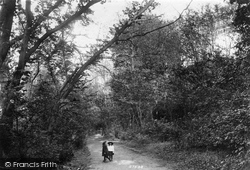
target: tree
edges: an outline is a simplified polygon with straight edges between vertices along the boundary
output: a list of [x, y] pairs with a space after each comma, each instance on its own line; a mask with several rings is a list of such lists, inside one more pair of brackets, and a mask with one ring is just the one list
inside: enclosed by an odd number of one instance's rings
[[0, 13], [0, 32], [1, 30], [0, 39], [0, 69], [1, 69], [3, 64], [7, 57], [7, 54], [10, 48], [11, 44], [10, 42], [11, 32], [13, 24], [14, 13], [15, 13], [16, 0], [12, 0], [8, 1], [3, 1], [3, 2]]
[[[129, 28], [132, 30], [128, 34], [123, 36], [120, 41], [113, 49], [115, 60], [115, 69], [114, 74], [112, 77], [111, 85], [113, 92], [113, 97], [118, 107], [122, 110], [118, 116], [125, 120], [121, 123], [124, 124], [131, 125], [133, 128], [138, 127], [143, 127], [147, 121], [151, 121], [152, 117], [151, 113], [157, 102], [165, 98], [165, 94], [168, 93], [165, 84], [167, 81], [168, 68], [172, 65], [180, 61], [180, 59], [177, 54], [180, 46], [178, 46], [178, 34], [174, 28], [170, 23], [174, 22], [165, 22], [152, 15], [146, 15], [141, 18], [142, 21], [133, 27]], [[168, 27], [160, 29], [145, 35], [143, 33], [159, 28], [168, 24]]]
[[[160, 130], [158, 137], [165, 140], [171, 136], [179, 142], [184, 141], [185, 145], [197, 147], [221, 147], [233, 151], [246, 146], [248, 130], [246, 128], [250, 125], [244, 120], [249, 120], [247, 108], [248, 102], [248, 90], [249, 86], [248, 79], [248, 70], [244, 62], [240, 58], [224, 53], [223, 48], [217, 48], [214, 44], [219, 29], [227, 27], [226, 32], [232, 32], [233, 29], [229, 22], [233, 15], [233, 9], [228, 6], [222, 7], [217, 6], [211, 7], [207, 6], [201, 11], [191, 11], [177, 22], [167, 28], [155, 31], [148, 34], [143, 34], [149, 30], [160, 27], [168, 24], [149, 16], [143, 16], [150, 18], [145, 26], [143, 22], [130, 28], [134, 31], [123, 36], [121, 41], [113, 47], [115, 59], [115, 70], [111, 84], [114, 99], [116, 105], [120, 111], [117, 115], [118, 119], [123, 119], [123, 126], [127, 127], [132, 124], [139, 128], [142, 133], [148, 134], [157, 133], [160, 125]], [[163, 114], [159, 117], [167, 118], [167, 122], [157, 124], [150, 121], [152, 110], [161, 114]], [[153, 127], [144, 126], [146, 128], [141, 128], [148, 123]], [[236, 131], [232, 130], [237, 127], [240, 128]], [[227, 121], [231, 126], [225, 125]]]
[[[213, 44], [218, 34], [218, 23], [223, 27], [229, 27], [231, 26], [227, 23], [232, 15], [232, 9], [227, 6], [223, 7], [215, 6], [214, 7], [206, 6], [200, 11], [189, 11], [178, 20], [166, 22], [162, 21], [155, 16], [146, 15], [142, 17], [140, 22], [129, 29], [133, 30], [127, 34], [123, 35], [119, 43], [114, 47], [115, 61], [115, 73], [113, 77], [112, 83], [113, 94], [116, 101], [121, 105], [127, 108], [132, 108], [127, 113], [132, 112], [130, 117], [140, 115], [138, 111], [141, 110], [143, 118], [150, 117], [152, 111], [163, 110], [163, 115], [159, 117], [174, 117], [178, 118], [184, 115], [186, 105], [182, 102], [182, 98], [181, 94], [175, 93], [169, 81], [169, 76], [176, 65], [189, 65], [196, 61], [202, 60], [209, 56], [209, 53], [215, 53], [216, 46]], [[139, 105], [140, 102], [140, 109], [133, 109], [134, 105]], [[140, 122], [137, 117], [137, 122]], [[153, 32], [150, 30], [156, 30]], [[227, 31], [230, 32], [229, 28]]]
[[205, 53], [212, 53], [215, 51], [221, 51], [229, 55], [231, 51], [227, 49], [232, 47], [226, 47], [226, 48], [216, 42], [218, 39], [222, 38], [221, 35], [225, 37], [229, 37], [230, 41], [234, 42], [236, 38], [233, 32], [233, 27], [231, 23], [231, 18], [233, 18], [233, 10], [234, 8], [228, 5], [223, 6], [215, 5], [214, 6], [206, 5], [199, 11], [190, 10], [177, 25], [179, 31], [180, 37], [182, 37], [181, 43], [182, 49], [182, 58], [187, 62], [197, 61], [201, 60]]
[[243, 58], [245, 58], [246, 63], [249, 67], [249, 38], [250, 36], [249, 31], [250, 29], [249, 14], [250, 13], [249, 8], [250, 4], [249, 1], [243, 0], [230, 0], [231, 5], [232, 4], [236, 3], [237, 5], [236, 9], [235, 10], [235, 16], [233, 19], [233, 24], [236, 31], [237, 32], [239, 33], [240, 39], [236, 46], [238, 50], [238, 52], [237, 56]]
[[[170, 81], [172, 85], [173, 91], [177, 94], [181, 94], [182, 101], [180, 105], [185, 107], [187, 112], [188, 112], [187, 117], [184, 122], [178, 124], [184, 131], [183, 135], [189, 134], [185, 138], [187, 139], [186, 143], [193, 147], [206, 147], [211, 148], [216, 147], [233, 151], [237, 150], [240, 147], [244, 147], [248, 138], [246, 134], [249, 133], [247, 129], [243, 130], [250, 125], [244, 120], [249, 120], [248, 111], [248, 94], [249, 83], [246, 81], [248, 73], [244, 68], [240, 59], [227, 58], [218, 53], [213, 58], [194, 62], [194, 64], [187, 66], [181, 66], [181, 65], [171, 70], [173, 71], [170, 77]], [[236, 131], [233, 130], [238, 126], [240, 128]], [[226, 126], [225, 124], [230, 124], [230, 126]]]
[[[17, 94], [23, 87], [21, 80], [25, 74], [29, 75], [26, 69], [27, 65], [32, 65], [32, 61], [36, 61], [40, 53], [44, 54], [43, 46], [50, 41], [54, 42], [58, 40], [59, 31], [66, 28], [76, 20], [81, 20], [85, 23], [88, 22], [88, 15], [91, 14], [91, 7], [96, 4], [102, 2], [101, 0], [97, 0], [77, 1], [73, 0], [66, 1], [62, 0], [46, 1], [39, 1], [38, 5], [35, 9], [35, 13], [31, 11], [31, 0], [25, 0], [25, 9], [23, 9], [19, 1], [6, 1], [4, 0], [1, 8], [0, 29], [1, 42], [0, 67], [3, 68], [3, 63], [10, 59], [12, 55], [18, 54], [18, 61], [17, 65], [13, 71], [12, 76], [6, 87], [5, 97], [2, 105], [3, 109], [1, 120], [3, 128], [1, 128], [1, 134], [9, 134], [6, 136], [10, 136], [10, 131], [13, 126], [13, 100], [15, 104]], [[73, 90], [75, 85], [82, 76], [85, 70], [91, 65], [97, 62], [100, 58], [101, 53], [108, 49], [112, 44], [118, 40], [120, 35], [137, 20], [137, 18], [141, 16], [143, 12], [153, 5], [153, 1], [152, 0], [144, 4], [139, 10], [135, 10], [133, 14], [128, 19], [121, 22], [116, 27], [116, 33], [112, 39], [106, 42], [103, 46], [96, 50], [92, 56], [81, 67], [77, 67], [67, 79], [59, 91], [59, 99], [67, 98]], [[9, 153], [3, 150], [3, 136], [0, 142], [0, 157]], [[20, 34], [10, 34], [12, 30]], [[17, 24], [17, 28], [13, 29], [12, 25]], [[66, 8], [70, 10], [60, 10]], [[14, 23], [17, 19], [18, 23]]]

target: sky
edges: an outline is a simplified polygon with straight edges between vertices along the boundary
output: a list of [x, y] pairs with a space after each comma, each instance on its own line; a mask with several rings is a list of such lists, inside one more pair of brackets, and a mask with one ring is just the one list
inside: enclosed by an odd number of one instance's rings
[[[113, 24], [117, 23], [122, 16], [122, 11], [133, 1], [131, 0], [107, 0], [107, 2], [103, 4], [95, 4], [91, 9], [95, 12], [91, 17], [94, 22], [87, 27], [83, 29], [80, 25], [76, 25], [75, 30], [76, 34], [87, 35], [75, 41], [80, 45], [78, 46], [84, 46], [84, 44], [95, 43], [97, 39], [101, 39], [106, 38], [109, 28], [113, 26]], [[161, 3], [153, 10], [152, 14], [162, 15], [162, 19], [169, 20], [177, 18], [179, 15], [188, 5], [191, 2], [189, 9], [199, 10], [203, 5], [210, 4], [212, 5], [217, 4], [222, 4], [220, 5], [226, 4], [224, 0], [191, 0], [176, 0], [155, 0], [155, 2]], [[141, 2], [144, 0], [133, 0], [135, 1]]]
[[[89, 48], [86, 48], [86, 44], [87, 45], [95, 44], [97, 39], [104, 39], [108, 36], [109, 28], [116, 24], [123, 16], [121, 11], [130, 5], [132, 1], [142, 2], [145, 0], [106, 0], [106, 3], [102, 4], [98, 3], [90, 8], [95, 12], [90, 18], [94, 21], [90, 25], [86, 27], [76, 24], [72, 33], [78, 35], [74, 41], [77, 45], [80, 51], [84, 54], [89, 51]], [[172, 20], [178, 18], [180, 13], [187, 7], [190, 2], [191, 2], [189, 9], [198, 10], [203, 6], [208, 4], [212, 5], [217, 4], [222, 4], [220, 5], [226, 4], [224, 0], [156, 0], [154, 1], [160, 4], [151, 12], [157, 15], [162, 15], [162, 20]], [[108, 67], [112, 67], [112, 62], [103, 60], [101, 63]], [[32, 0], [33, 4], [35, 5], [36, 0]], [[100, 77], [104, 77], [101, 74]], [[24, 0], [21, 1], [24, 2]], [[93, 75], [96, 76], [96, 74]], [[103, 80], [100, 81], [103, 82]], [[228, 1], [230, 0], [225, 0]], [[99, 74], [101, 73], [96, 73]]]
[[[79, 46], [83, 46], [91, 44], [95, 44], [96, 39], [105, 39], [108, 34], [109, 28], [113, 26], [113, 24], [118, 23], [119, 19], [123, 17], [122, 12], [133, 0], [107, 0], [107, 2], [103, 4], [97, 4], [91, 8], [95, 12], [91, 17], [94, 22], [87, 27], [83, 27], [77, 24], [74, 30], [78, 35], [80, 34], [85, 35], [80, 37], [75, 41]], [[178, 18], [180, 13], [187, 7], [191, 0], [155, 0], [155, 2], [161, 3], [151, 13], [158, 15], [162, 15], [162, 19], [167, 20], [172, 20]], [[217, 4], [222, 4], [220, 5], [226, 4], [224, 0], [192, 0], [191, 5], [190, 3], [189, 9], [198, 10], [203, 6], [208, 4], [212, 5]], [[100, 73], [95, 72], [92, 77], [96, 77], [95, 82], [100, 85], [107, 81], [103, 79], [103, 73], [105, 76], [105, 72]], [[112, 63], [109, 61], [102, 60], [101, 64], [104, 65], [112, 70]], [[84, 51], [88, 50], [88, 48], [82, 48], [83, 53], [85, 53]], [[141, 2], [144, 0], [136, 0], [135, 1]]]
[[[146, 0], [106, 0], [106, 3], [101, 4], [97, 3], [90, 8], [95, 12], [90, 18], [94, 21], [89, 26], [85, 27], [76, 24], [73, 33], [79, 36], [75, 40], [75, 41], [79, 47], [83, 47], [85, 48], [79, 48], [83, 51], [89, 49], [85, 47], [86, 45], [95, 44], [97, 39], [105, 39], [108, 34], [110, 27], [117, 23], [123, 17], [122, 12], [126, 7], [130, 5], [132, 1], [136, 1], [141, 3]], [[224, 2], [230, 0], [156, 0], [154, 1], [160, 4], [151, 12], [157, 15], [162, 15], [162, 20], [171, 20], [177, 18], [179, 15], [188, 5], [191, 2], [189, 9], [198, 10], [204, 5], [209, 4], [213, 5], [216, 4], [222, 4], [220, 5], [227, 4]], [[34, 7], [36, 4], [37, 0], [31, 0]], [[24, 6], [25, 0], [21, 0]]]

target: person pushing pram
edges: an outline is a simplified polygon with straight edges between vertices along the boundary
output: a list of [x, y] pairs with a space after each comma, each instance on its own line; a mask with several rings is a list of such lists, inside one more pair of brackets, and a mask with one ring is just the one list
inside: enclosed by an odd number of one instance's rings
[[102, 147], [102, 155], [104, 158], [103, 162], [106, 162], [106, 158], [107, 159], [110, 161], [114, 160], [113, 159], [114, 151], [114, 147], [113, 142], [108, 142], [104, 141]]
[[111, 162], [113, 159], [114, 151], [114, 147], [113, 142], [108, 142], [108, 147], [107, 145], [108, 149], [108, 155], [110, 159]]

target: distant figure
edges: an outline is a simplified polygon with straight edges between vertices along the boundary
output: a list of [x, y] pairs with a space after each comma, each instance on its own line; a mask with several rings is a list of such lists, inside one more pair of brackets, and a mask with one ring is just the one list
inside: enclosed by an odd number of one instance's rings
[[106, 159], [109, 159], [111, 161], [109, 157], [109, 153], [108, 148], [106, 141], [104, 141], [102, 145], [102, 155], [104, 158], [103, 162], [106, 162]]
[[108, 154], [111, 162], [113, 159], [114, 151], [114, 147], [113, 142], [108, 142]]

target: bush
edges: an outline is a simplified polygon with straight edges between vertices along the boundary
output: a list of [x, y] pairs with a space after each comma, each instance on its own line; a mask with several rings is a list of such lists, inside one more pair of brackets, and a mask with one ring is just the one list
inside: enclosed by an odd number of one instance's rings
[[134, 141], [142, 145], [149, 144], [151, 140], [150, 139], [147, 135], [144, 135], [140, 133], [136, 135], [133, 139], [133, 141]]
[[59, 162], [63, 163], [66, 162], [70, 161], [73, 157], [74, 156], [73, 151], [73, 150], [70, 145], [67, 146], [66, 144], [63, 148], [62, 146], [62, 150], [60, 150], [59, 158]]
[[77, 137], [73, 140], [73, 145], [74, 149], [82, 149], [84, 146], [84, 139], [83, 135], [81, 135]]
[[151, 139], [158, 141], [161, 141], [178, 140], [179, 137], [181, 133], [181, 131], [175, 124], [175, 123], [170, 122], [166, 122], [162, 120], [158, 120], [153, 122], [149, 122], [148, 124], [148, 126], [147, 124], [142, 132], [144, 135], [148, 135]]
[[38, 85], [37, 89], [34, 92], [34, 97], [28, 98], [16, 108], [17, 121], [14, 123], [12, 133], [13, 138], [12, 142], [14, 147], [12, 147], [11, 156], [26, 158], [36, 158], [52, 160], [63, 163], [70, 160], [73, 156], [73, 150], [82, 148], [84, 144], [87, 120], [84, 116], [83, 103], [76, 103], [68, 99], [60, 100], [56, 97], [53, 91], [55, 90], [49, 82], [45, 82]]
[[247, 109], [240, 109], [234, 110], [225, 111], [221, 114], [217, 113], [210, 114], [210, 118], [206, 117], [206, 121], [198, 120], [194, 121], [196, 125], [195, 128], [197, 128], [195, 132], [188, 134], [187, 141], [191, 147], [201, 147], [205, 146], [205, 147], [225, 149], [230, 151], [239, 152], [245, 148], [247, 143], [249, 139], [250, 117], [250, 111]]

